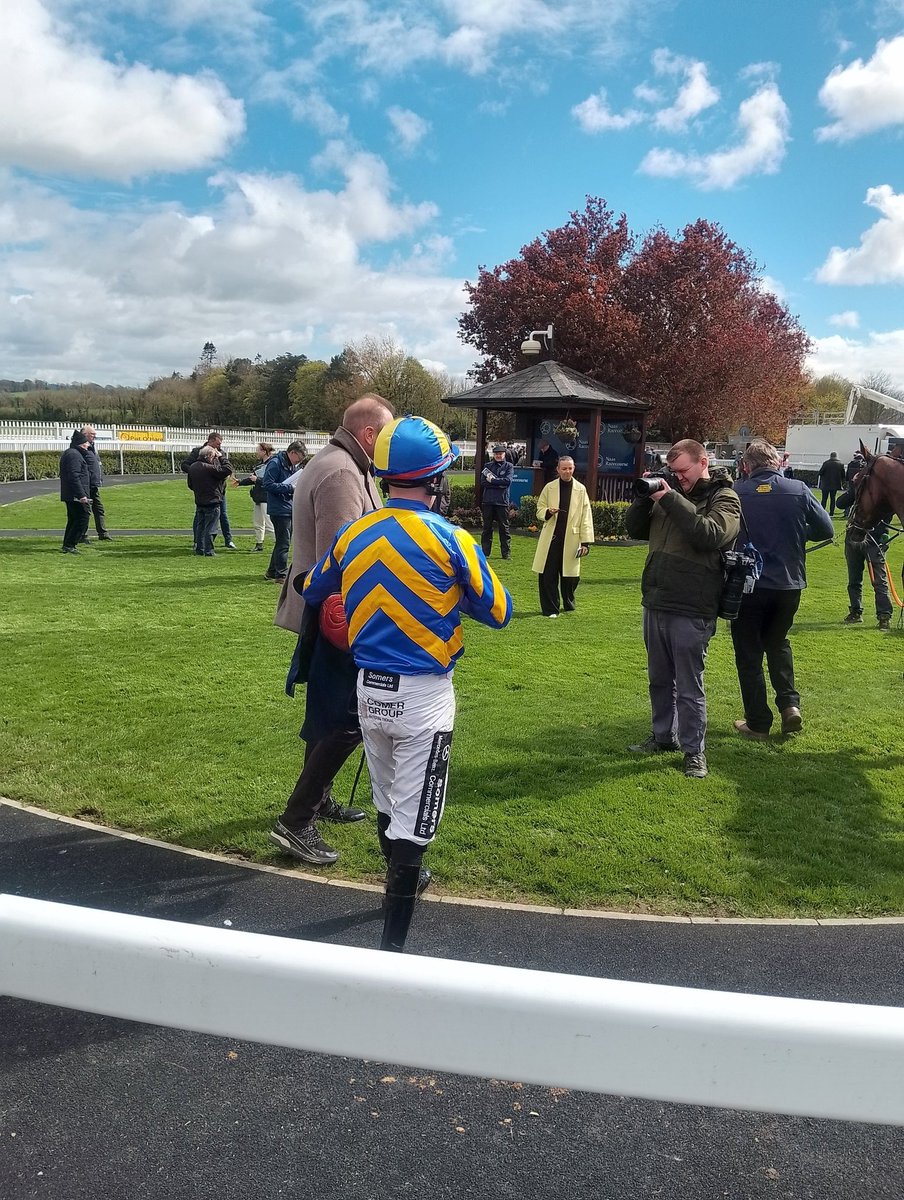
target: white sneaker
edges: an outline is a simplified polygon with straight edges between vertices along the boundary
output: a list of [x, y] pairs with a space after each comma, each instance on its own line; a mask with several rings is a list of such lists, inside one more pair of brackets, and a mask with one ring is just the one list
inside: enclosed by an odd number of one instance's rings
[[554, 613], [552, 614], [548, 614], [548, 618], [551, 619], [556, 619], [559, 615], [558, 613]]

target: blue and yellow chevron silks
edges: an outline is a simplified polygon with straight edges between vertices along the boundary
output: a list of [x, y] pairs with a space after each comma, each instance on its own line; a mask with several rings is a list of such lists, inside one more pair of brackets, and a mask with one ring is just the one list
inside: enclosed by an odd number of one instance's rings
[[505, 625], [511, 616], [511, 600], [472, 539], [417, 501], [393, 500], [383, 509], [359, 519], [341, 530], [329, 552], [307, 578], [305, 597], [313, 603], [320, 603], [330, 591], [341, 590], [348, 620], [351, 647], [358, 666], [410, 675], [448, 672], [463, 651], [460, 611], [497, 629]]
[[455, 538], [468, 569], [466, 588], [484, 601], [491, 620], [484, 622], [501, 628], [508, 624], [512, 613], [512, 602], [509, 594], [490, 566], [474, 540], [465, 530], [456, 529]]

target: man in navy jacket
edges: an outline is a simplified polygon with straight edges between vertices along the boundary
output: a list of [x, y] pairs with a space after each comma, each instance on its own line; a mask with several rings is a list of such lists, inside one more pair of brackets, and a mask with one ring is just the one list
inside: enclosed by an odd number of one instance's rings
[[496, 444], [493, 449], [492, 459], [485, 465], [481, 474], [481, 504], [483, 519], [481, 544], [484, 555], [489, 556], [492, 549], [494, 523], [498, 523], [501, 557], [509, 560], [511, 542], [508, 511], [510, 500], [509, 490], [514, 471], [512, 463], [506, 459], [506, 445]]
[[60, 475], [61, 499], [67, 506], [67, 522], [63, 539], [62, 552], [70, 554], [78, 553], [77, 546], [84, 536], [89, 526], [91, 482], [87, 458], [89, 439], [83, 434], [75, 433], [69, 448], [60, 456]]
[[764, 653], [784, 734], [801, 730], [800, 696], [795, 687], [793, 656], [788, 638], [806, 584], [805, 547], [807, 540], [830, 539], [835, 535], [831, 518], [804, 482], [781, 475], [781, 455], [766, 441], [754, 441], [746, 449], [741, 466], [746, 476], [734, 485], [742, 507], [742, 536], [752, 542], [763, 558], [763, 570], [752, 593], [744, 595], [738, 618], [730, 624], [745, 718], [734, 722], [737, 732], [750, 739], [766, 740], [774, 718], [768, 704], [763, 665]]
[[261, 486], [267, 494], [267, 514], [273, 523], [275, 540], [270, 562], [264, 577], [281, 583], [288, 575], [288, 556], [292, 527], [292, 503], [294, 491], [294, 481], [288, 482], [290, 476], [294, 475], [301, 464], [305, 454], [305, 447], [301, 441], [295, 440], [287, 448], [268, 459], [261, 480]]

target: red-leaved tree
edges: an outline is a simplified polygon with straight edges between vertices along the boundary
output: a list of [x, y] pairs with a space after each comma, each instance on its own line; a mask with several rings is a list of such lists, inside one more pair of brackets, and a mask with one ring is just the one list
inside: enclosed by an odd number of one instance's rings
[[459, 320], [461, 338], [484, 355], [474, 374], [483, 383], [523, 365], [519, 345], [529, 331], [554, 323], [555, 333], [554, 359], [613, 387], [653, 403], [652, 422], [671, 437], [713, 437], [745, 424], [759, 433], [778, 434], [795, 405], [804, 382], [802, 368], [809, 341], [798, 321], [775, 296], [761, 289], [756, 262], [716, 225], [702, 220], [688, 226], [676, 238], [658, 228], [637, 244], [623, 215], [616, 219], [603, 200], [588, 198], [584, 213], [573, 213], [567, 224], [524, 247], [519, 257], [490, 271], [481, 267], [476, 285], [467, 284], [470, 307]]

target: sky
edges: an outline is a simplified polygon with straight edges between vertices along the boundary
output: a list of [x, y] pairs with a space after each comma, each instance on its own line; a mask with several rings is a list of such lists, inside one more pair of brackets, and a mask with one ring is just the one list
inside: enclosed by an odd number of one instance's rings
[[813, 341], [810, 369], [858, 379], [880, 370], [904, 388], [904, 0], [394, 0], [7, 0], [0, 59], [0, 377], [145, 385], [153, 377], [191, 371], [210, 340], [222, 359], [297, 353], [327, 359], [352, 339], [389, 336], [427, 366], [461, 376], [476, 360], [456, 334], [466, 280], [517, 255], [522, 246], [584, 208], [586, 195], [601, 197], [641, 236], [658, 225], [674, 233], [700, 217], [717, 223], [758, 262], [764, 281], [799, 318]]

